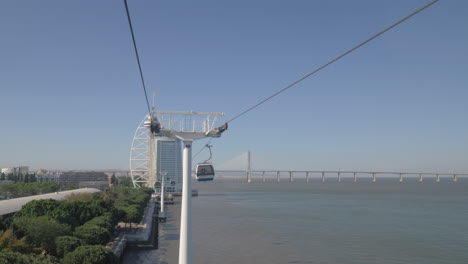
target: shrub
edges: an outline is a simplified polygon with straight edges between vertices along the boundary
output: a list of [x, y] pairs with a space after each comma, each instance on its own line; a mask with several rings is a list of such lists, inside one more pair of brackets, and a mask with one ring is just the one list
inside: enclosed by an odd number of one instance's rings
[[61, 258], [68, 253], [73, 251], [80, 246], [81, 246], [85, 245], [84, 241], [76, 237], [70, 236], [60, 236], [55, 239], [56, 249], [57, 256]]
[[108, 213], [107, 213], [102, 216], [100, 216], [96, 217], [85, 223], [87, 226], [87, 224], [91, 224], [96, 225], [105, 229], [111, 234], [113, 233], [114, 227], [111, 215]]
[[20, 217], [26, 216], [33, 217], [37, 217], [41, 216], [46, 215], [50, 212], [51, 212], [59, 206], [61, 202], [56, 200], [50, 199], [44, 199], [42, 200], [34, 200], [29, 202], [22, 206], [22, 209], [15, 214], [15, 218]]
[[14, 219], [13, 224], [17, 230], [17, 233], [21, 236], [25, 236], [28, 243], [34, 246], [42, 248], [49, 252], [54, 253], [55, 251], [55, 238], [59, 236], [69, 235], [71, 232], [69, 226], [60, 223], [53, 219], [49, 219], [48, 217], [43, 216], [41, 217], [23, 217]]
[[86, 224], [76, 228], [75, 231], [74, 235], [77, 237], [82, 239], [86, 244], [91, 245], [103, 245], [107, 244], [110, 240], [111, 237], [109, 232], [105, 229], [96, 225], [92, 224]]
[[112, 264], [117, 262], [115, 257], [110, 249], [103, 246], [96, 245], [94, 246], [81, 246], [76, 249], [72, 252], [65, 255], [63, 262], [63, 264]]
[[18, 239], [13, 232], [12, 229], [9, 229], [3, 232], [0, 231], [0, 251], [4, 250], [7, 251], [12, 251], [20, 253], [38, 253], [41, 251], [31, 247], [26, 241], [26, 238]]
[[0, 263], [23, 264], [57, 264], [60, 262], [55, 258], [50, 256], [33, 254], [23, 254], [15, 252], [4, 251], [0, 251]]

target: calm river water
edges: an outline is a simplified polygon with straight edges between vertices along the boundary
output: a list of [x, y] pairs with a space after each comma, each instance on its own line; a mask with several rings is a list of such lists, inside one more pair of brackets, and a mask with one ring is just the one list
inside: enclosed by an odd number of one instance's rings
[[433, 180], [426, 180], [421, 184], [415, 179], [399, 183], [397, 179], [382, 179], [375, 183], [363, 180], [355, 184], [349, 178], [340, 183], [330, 181], [323, 184], [318, 182], [306, 183], [302, 180], [294, 183], [248, 183], [218, 179], [210, 183], [194, 183], [193, 188], [199, 189], [199, 196], [193, 198], [193, 251], [194, 263], [202, 264], [211, 263], [327, 263], [357, 264], [372, 263], [387, 264], [468, 263], [468, 179], [461, 178], [457, 184], [446, 178], [437, 183]]

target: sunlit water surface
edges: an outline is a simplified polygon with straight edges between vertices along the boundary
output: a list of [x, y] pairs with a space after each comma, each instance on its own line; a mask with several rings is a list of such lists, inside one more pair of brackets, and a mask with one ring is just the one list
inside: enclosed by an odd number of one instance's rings
[[427, 180], [420, 184], [416, 179], [409, 179], [401, 183], [394, 179], [383, 179], [373, 183], [369, 180], [363, 180], [355, 184], [351, 179], [343, 179], [342, 183], [329, 181], [323, 184], [318, 181], [307, 183], [303, 180], [292, 183], [248, 183], [218, 179], [209, 183], [194, 183], [192, 187], [199, 190], [199, 196], [193, 198], [193, 247], [194, 263], [347, 263], [411, 264], [444, 263], [468, 264], [468, 179], [461, 179], [456, 184], [447, 178], [438, 183]]

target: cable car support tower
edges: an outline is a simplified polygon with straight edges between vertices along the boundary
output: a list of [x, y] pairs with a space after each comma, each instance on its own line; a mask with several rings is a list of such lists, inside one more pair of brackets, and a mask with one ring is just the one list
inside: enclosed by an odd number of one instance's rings
[[180, 230], [179, 264], [188, 264], [192, 263], [192, 205], [191, 201], [192, 195], [191, 182], [192, 160], [192, 145], [193, 141], [209, 137], [215, 138], [219, 138], [228, 127], [227, 122], [219, 127], [215, 127], [219, 116], [224, 116], [224, 113], [209, 112], [177, 111], [155, 111], [153, 106], [152, 111], [148, 114], [140, 124], [136, 131], [132, 145], [130, 163], [132, 180], [135, 187], [147, 186], [153, 188], [158, 181], [156, 169], [156, 158], [155, 137], [166, 137], [181, 140], [183, 144], [182, 189], [181, 219]]

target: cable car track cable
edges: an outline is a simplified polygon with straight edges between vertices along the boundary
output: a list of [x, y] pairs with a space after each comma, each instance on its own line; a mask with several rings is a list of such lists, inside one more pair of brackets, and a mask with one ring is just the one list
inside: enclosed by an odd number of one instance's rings
[[145, 84], [142, 70], [140, 61], [137, 47], [133, 29], [129, 11], [128, 7], [127, 0], [124, 0], [125, 7], [129, 25], [132, 38], [133, 42], [134, 49], [138, 66], [142, 84], [145, 96], [148, 109], [148, 112], [151, 113], [151, 110], [147, 94], [147, 92]]
[[226, 123], [230, 123], [241, 116], [247, 113], [266, 102], [296, 85], [309, 77], [330, 65], [363, 46], [393, 28], [410, 18], [427, 8], [440, 0], [433, 0], [405, 17], [392, 24], [366, 40], [357, 45], [335, 58], [318, 68], [304, 76], [298, 80], [290, 84], [284, 88], [266, 98], [258, 103], [247, 109], [242, 112], [236, 116], [227, 121]]
[[[258, 103], [247, 109], [242, 112], [236, 116], [228, 120], [226, 123], [229, 123], [240, 117], [273, 98], [296, 85], [309, 77], [330, 65], [349, 54], [371, 41], [393, 28], [410, 18], [429, 7], [440, 0], [433, 0], [427, 4], [387, 27], [376, 34], [335, 58], [318, 68], [304, 76], [298, 80], [290, 84], [284, 88], [266, 98]], [[197, 157], [206, 147], [205, 144], [193, 157], [193, 158]], [[210, 144], [213, 139], [212, 137], [207, 144]]]

